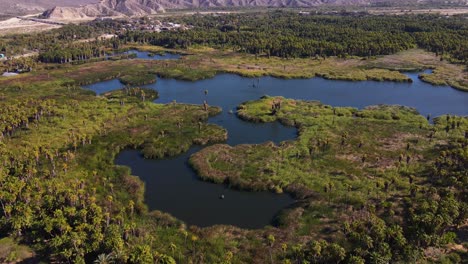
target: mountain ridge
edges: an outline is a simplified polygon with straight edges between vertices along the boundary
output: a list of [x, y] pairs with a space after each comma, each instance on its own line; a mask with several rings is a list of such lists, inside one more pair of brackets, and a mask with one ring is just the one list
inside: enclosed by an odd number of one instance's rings
[[13, 0], [0, 0], [0, 14], [6, 14], [21, 15], [40, 12], [44, 12], [46, 10], [58, 5], [63, 6], [69, 6], [76, 7], [80, 6], [99, 2], [99, 0]]
[[[415, 5], [427, 3], [443, 3], [446, 1], [438, 0], [337, 0], [101, 0], [100, 2], [77, 7], [67, 7], [57, 6], [44, 12], [43, 17], [54, 19], [84, 19], [96, 17], [111, 17], [134, 16], [141, 16], [154, 14], [163, 12], [167, 9], [190, 9], [220, 7], [286, 7], [299, 8], [325, 6], [364, 6], [387, 5], [394, 5], [394, 6], [411, 4]], [[458, 3], [468, 5], [468, 0], [459, 0]]]

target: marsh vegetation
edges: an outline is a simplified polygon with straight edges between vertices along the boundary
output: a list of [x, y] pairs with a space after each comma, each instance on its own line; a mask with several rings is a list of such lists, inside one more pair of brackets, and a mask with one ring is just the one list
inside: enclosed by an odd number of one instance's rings
[[[114, 39], [79, 42], [116, 29], [113, 24], [71, 26], [37, 35], [10, 36], [1, 40], [0, 45], [9, 55], [37, 49], [38, 57], [24, 57], [6, 61], [1, 66], [6, 69], [27, 69], [27, 73], [0, 79], [0, 262], [19, 261], [32, 258], [53, 262], [85, 263], [97, 260], [125, 263], [314, 263], [461, 262], [466, 256], [467, 191], [467, 114], [463, 104], [466, 94], [447, 87], [420, 86], [421, 94], [412, 94], [421, 84], [414, 74], [411, 78], [399, 71], [433, 69], [419, 77], [425, 81], [466, 90], [465, 56], [466, 30], [463, 18], [436, 18], [432, 16], [380, 17], [299, 16], [287, 13], [227, 15], [222, 25], [219, 17], [179, 18], [192, 21], [200, 29], [182, 33], [177, 40], [173, 32], [156, 35], [139, 32], [120, 35]], [[298, 202], [275, 218], [272, 226], [252, 231], [225, 224], [203, 228], [191, 226], [165, 212], [149, 210], [145, 200], [145, 183], [127, 167], [115, 165], [114, 160], [123, 150], [136, 149], [147, 159], [162, 159], [185, 153], [194, 145], [207, 145], [189, 159], [199, 178], [245, 190], [292, 194]], [[317, 88], [339, 91], [334, 98], [343, 96], [340, 106], [308, 100], [327, 93], [312, 93], [310, 98], [300, 97], [301, 80], [291, 80], [291, 91], [299, 92], [293, 99], [277, 96], [260, 97], [275, 79], [262, 75], [289, 79], [321, 76], [327, 79], [380, 82], [361, 83], [370, 94], [374, 86], [383, 93], [387, 81], [398, 81], [400, 86], [389, 86], [401, 99], [438, 98], [431, 108], [421, 108], [424, 115], [407, 106], [368, 106], [357, 88], [346, 94], [344, 88], [321, 79]], [[250, 125], [280, 122], [299, 130], [297, 139], [282, 142], [289, 133], [280, 136], [278, 142], [243, 141], [242, 134], [234, 135], [226, 120], [236, 120]], [[242, 85], [237, 90], [249, 89], [256, 97], [226, 103], [211, 96], [227, 96], [225, 91], [207, 87], [207, 82], [180, 82], [163, 78], [194, 81], [212, 78], [221, 73], [231, 73], [254, 78], [248, 79], [226, 75], [217, 86], [223, 86], [223, 80]], [[105, 59], [108, 54], [133, 48], [155, 53], [173, 48], [172, 52], [187, 54], [177, 60]], [[169, 97], [161, 84], [172, 84], [175, 89], [196, 88], [197, 96], [187, 96], [192, 102]], [[111, 83], [117, 86], [99, 95], [80, 86], [118, 78]], [[265, 32], [287, 33], [281, 43], [269, 43], [252, 23]], [[271, 22], [272, 18], [298, 26], [298, 32]], [[389, 30], [395, 35], [381, 43], [377, 39]], [[237, 115], [246, 123], [228, 112], [237, 106]], [[285, 80], [275, 80], [284, 87], [289, 87]], [[341, 31], [333, 30], [334, 23], [343, 27]], [[340, 33], [346, 41], [338, 45]], [[311, 29], [314, 35], [300, 35]], [[208, 41], [199, 43], [204, 35]], [[157, 79], [156, 84], [144, 85]]]

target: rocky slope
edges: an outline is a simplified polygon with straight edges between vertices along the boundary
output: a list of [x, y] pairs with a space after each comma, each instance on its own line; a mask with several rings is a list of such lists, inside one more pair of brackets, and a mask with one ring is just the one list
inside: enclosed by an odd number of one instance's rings
[[[195, 8], [222, 7], [244, 7], [248, 6], [257, 7], [310, 7], [327, 5], [340, 6], [360, 5], [364, 6], [381, 5], [402, 5], [428, 3], [435, 3], [433, 2], [443, 3], [443, 0], [101, 0], [101, 2], [78, 7], [56, 7], [45, 12], [43, 16], [53, 19], [75, 19], [105, 16], [139, 16], [153, 14], [164, 11], [166, 9]], [[468, 0], [453, 0], [461, 3], [468, 2]]]
[[82, 5], [90, 4], [99, 2], [99, 0], [0, 0], [0, 14], [5, 14], [20, 15], [33, 13], [42, 12], [53, 7], [58, 5], [63, 6], [72, 6], [76, 7]]
[[158, 13], [156, 12], [164, 12], [164, 9], [159, 0], [102, 0], [100, 3], [87, 5], [79, 7], [64, 7], [58, 6], [46, 11], [43, 15], [44, 17], [52, 19], [83, 19], [92, 17], [113, 16], [139, 16]]

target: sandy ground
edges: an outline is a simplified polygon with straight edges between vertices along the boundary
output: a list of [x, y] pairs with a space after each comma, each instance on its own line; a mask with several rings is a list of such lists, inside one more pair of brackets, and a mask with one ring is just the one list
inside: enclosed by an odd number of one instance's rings
[[25, 54], [12, 56], [14, 57], [12, 58], [16, 58], [15, 59], [17, 58], [26, 57], [38, 56], [39, 54], [39, 52], [35, 51], [31, 52]]
[[[117, 37], [117, 35], [113, 34], [103, 34], [98, 37], [98, 39], [103, 40], [112, 39], [113, 37]], [[75, 41], [75, 43], [79, 43], [95, 41], [97, 39], [95, 38], [88, 38], [90, 39], [86, 39]]]
[[4, 21], [0, 21], [0, 35], [14, 34], [23, 33], [27, 33], [38, 32], [60, 27], [59, 25], [54, 25], [25, 20], [24, 20], [17, 18], [11, 18], [9, 19]]

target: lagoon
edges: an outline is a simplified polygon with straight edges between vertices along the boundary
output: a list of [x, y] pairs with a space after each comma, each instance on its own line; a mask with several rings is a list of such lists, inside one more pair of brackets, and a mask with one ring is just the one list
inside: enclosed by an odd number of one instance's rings
[[[153, 84], [144, 86], [159, 91], [159, 97], [154, 103], [170, 103], [174, 101], [181, 103], [201, 104], [206, 100], [208, 104], [222, 107], [223, 112], [217, 116], [210, 118], [208, 122], [223, 126], [228, 132], [228, 139], [226, 143], [231, 145], [244, 144], [258, 144], [270, 141], [277, 143], [286, 140], [293, 140], [297, 133], [295, 128], [285, 127], [279, 123], [255, 124], [240, 120], [235, 114], [236, 107], [243, 102], [258, 99], [264, 95], [277, 96], [305, 100], [317, 100], [333, 106], [350, 106], [358, 108], [379, 104], [397, 104], [416, 108], [423, 115], [439, 116], [445, 114], [468, 115], [468, 93], [456, 90], [449, 87], [434, 86], [420, 81], [417, 73], [407, 73], [414, 82], [410, 83], [380, 82], [371, 81], [355, 82], [326, 80], [321, 78], [284, 80], [271, 77], [247, 78], [231, 74], [220, 74], [213, 78], [194, 82], [183, 81], [171, 79], [159, 79]], [[295, 201], [287, 194], [280, 195], [264, 192], [255, 193], [233, 190], [225, 186], [200, 181], [188, 163], [189, 156], [200, 150], [201, 146], [194, 146], [187, 152], [176, 157], [157, 160], [145, 160], [137, 150], [125, 150], [116, 157], [116, 164], [130, 166], [133, 174], [139, 176], [146, 184], [145, 200], [150, 209], [164, 211], [187, 223], [203, 227], [219, 224], [233, 225], [245, 228], [261, 228], [271, 223], [275, 216], [284, 208], [292, 205]], [[86, 86], [86, 88], [101, 93], [123, 87], [117, 79]], [[226, 199], [219, 199], [222, 194]]]

